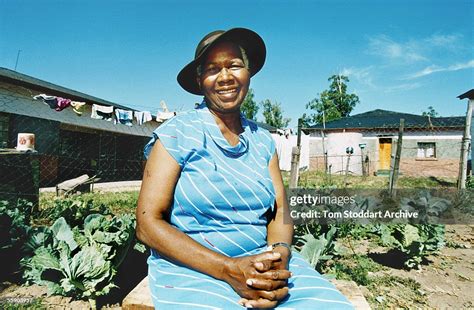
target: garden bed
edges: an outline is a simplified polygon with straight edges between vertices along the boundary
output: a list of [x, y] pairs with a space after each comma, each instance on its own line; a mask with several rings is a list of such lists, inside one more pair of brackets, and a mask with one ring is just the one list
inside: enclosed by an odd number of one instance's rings
[[[474, 299], [471, 294], [474, 289], [474, 268], [473, 259], [474, 225], [450, 225], [445, 227], [443, 234], [443, 247], [419, 258], [410, 270], [406, 265], [407, 254], [393, 246], [384, 245], [379, 235], [368, 232], [367, 227], [338, 227], [339, 237], [335, 239], [328, 256], [321, 260], [317, 268], [323, 271], [327, 276], [356, 282], [373, 309], [398, 308], [474, 308]], [[66, 199], [55, 199], [52, 193], [41, 193], [40, 198], [40, 212], [32, 215], [31, 224], [32, 228], [44, 225], [52, 225], [59, 216], [68, 216], [71, 222], [82, 223], [87, 215], [94, 212], [109, 213], [114, 217], [134, 213], [139, 192], [122, 192], [120, 193], [92, 193]], [[8, 276], [9, 281], [3, 280], [0, 284], [0, 305], [12, 308], [38, 307], [62, 309], [66, 308], [87, 309], [90, 305], [87, 300], [76, 300], [70, 297], [54, 296], [47, 296], [45, 287], [32, 284], [27, 286], [21, 285], [21, 271]], [[142, 253], [130, 249], [114, 277], [114, 282], [119, 288], [112, 288], [108, 294], [97, 298], [97, 308], [110, 309], [119, 308], [122, 300], [146, 274], [146, 253]], [[330, 180], [339, 187], [344, 180], [346, 186], [380, 187], [387, 182], [386, 178], [368, 177], [364, 179], [353, 177], [340, 177]], [[415, 185], [422, 187], [451, 186], [450, 180], [423, 180], [410, 178], [400, 181], [409, 187]], [[325, 186], [325, 176], [303, 174], [302, 178], [310, 186]], [[77, 199], [81, 200], [82, 204], [72, 204]], [[298, 229], [297, 234], [301, 238], [303, 233]], [[87, 204], [88, 200], [93, 200], [93, 204]]]

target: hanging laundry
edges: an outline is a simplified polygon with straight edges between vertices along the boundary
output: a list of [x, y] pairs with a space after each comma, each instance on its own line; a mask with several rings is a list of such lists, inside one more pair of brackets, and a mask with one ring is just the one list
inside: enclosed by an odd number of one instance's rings
[[176, 115], [176, 112], [158, 112], [157, 114], [156, 121], [159, 122], [164, 122], [166, 120], [171, 118]]
[[137, 124], [140, 125], [141, 125], [147, 122], [152, 120], [152, 116], [150, 112], [148, 111], [136, 111], [135, 114], [135, 119], [137, 120]]
[[85, 107], [86, 103], [85, 102], [71, 101], [70, 105], [73, 107], [73, 111], [78, 115], [81, 116], [83, 114]]
[[118, 123], [129, 126], [132, 126], [133, 115], [133, 111], [119, 109], [115, 109], [116, 123]]
[[113, 106], [103, 106], [95, 104], [94, 105], [93, 103], [92, 108], [91, 118], [109, 121], [113, 121]]
[[57, 106], [56, 106], [55, 110], [59, 112], [66, 108], [70, 106], [71, 101], [70, 99], [66, 99], [61, 97], [56, 97], [57, 102]]
[[57, 107], [57, 97], [55, 96], [50, 96], [45, 94], [41, 94], [33, 97], [33, 99], [37, 100], [41, 100], [46, 104], [52, 109], [56, 109]]

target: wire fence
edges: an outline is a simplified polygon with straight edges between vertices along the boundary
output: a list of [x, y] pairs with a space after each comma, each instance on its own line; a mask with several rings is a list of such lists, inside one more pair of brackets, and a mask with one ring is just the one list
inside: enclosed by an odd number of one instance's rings
[[[399, 137], [399, 127], [394, 124], [381, 128], [350, 128], [343, 131], [331, 129], [310, 131], [311, 138], [310, 147], [310, 169], [322, 171], [332, 174], [373, 175], [388, 175], [393, 168]], [[400, 175], [418, 177], [447, 178], [458, 178], [461, 151], [465, 121], [465, 117], [449, 117], [435, 118], [415, 116], [411, 119], [405, 120], [405, 126], [403, 131], [400, 156]]]
[[[9, 200], [21, 198], [37, 201], [38, 188], [48, 191], [56, 192], [57, 186], [66, 181], [74, 179], [77, 180], [64, 184], [63, 192], [74, 187], [81, 190], [90, 190], [94, 183], [96, 189], [105, 188], [104, 183], [108, 184], [107, 188], [112, 191], [114, 187], [139, 189], [137, 182], [141, 181], [144, 164], [143, 148], [150, 138], [151, 132], [158, 124], [156, 123], [139, 126], [134, 122], [132, 127], [103, 120], [91, 120], [88, 109], [79, 117], [72, 111], [55, 112], [40, 101], [32, 99], [32, 96], [39, 93], [24, 87], [15, 86], [5, 83], [0, 83], [0, 200]], [[22, 133], [34, 134], [34, 140], [28, 136]], [[25, 148], [20, 144], [27, 141]], [[76, 123], [85, 123], [83, 127]], [[79, 187], [81, 183], [88, 185]]]

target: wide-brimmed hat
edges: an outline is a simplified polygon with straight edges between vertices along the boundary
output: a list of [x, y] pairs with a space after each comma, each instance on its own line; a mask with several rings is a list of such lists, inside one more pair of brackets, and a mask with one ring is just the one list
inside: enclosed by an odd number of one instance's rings
[[200, 41], [196, 49], [194, 59], [180, 71], [177, 77], [178, 83], [188, 92], [198, 95], [203, 95], [196, 79], [197, 75], [197, 68], [201, 63], [203, 57], [210, 48], [219, 42], [226, 41], [232, 42], [240, 46], [245, 50], [249, 63], [249, 71], [252, 76], [256, 74], [263, 66], [266, 56], [266, 48], [263, 40], [258, 34], [251, 30], [244, 28], [234, 28], [226, 31], [220, 30], [209, 33]]

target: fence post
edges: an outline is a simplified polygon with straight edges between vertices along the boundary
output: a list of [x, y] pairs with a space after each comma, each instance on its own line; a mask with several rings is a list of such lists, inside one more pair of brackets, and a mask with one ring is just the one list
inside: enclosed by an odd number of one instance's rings
[[[469, 99], [466, 117], [465, 127], [462, 141], [461, 152], [459, 171], [458, 178], [458, 190], [465, 189], [466, 185], [467, 171], [467, 166], [468, 158], [469, 146], [471, 139], [470, 134], [472, 114], [473, 112], [474, 99]], [[471, 166], [472, 164], [472, 153], [471, 155]]]
[[401, 158], [402, 143], [404, 127], [404, 119], [400, 119], [400, 124], [398, 137], [396, 153], [394, 161], [394, 164], [391, 171], [389, 181], [389, 192], [390, 196], [394, 197], [394, 188], [396, 185], [398, 178], [399, 174], [400, 156]]
[[321, 130], [322, 142], [323, 158], [324, 162], [325, 174], [329, 173], [328, 172], [327, 155], [325, 148], [325, 135], [324, 130]]
[[300, 153], [301, 136], [302, 120], [300, 117], [298, 120], [297, 142], [297, 146], [292, 148], [291, 170], [290, 175], [290, 181], [289, 188], [297, 188], [298, 186], [299, 171]]

